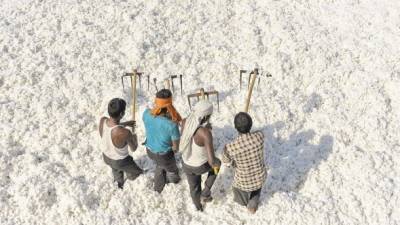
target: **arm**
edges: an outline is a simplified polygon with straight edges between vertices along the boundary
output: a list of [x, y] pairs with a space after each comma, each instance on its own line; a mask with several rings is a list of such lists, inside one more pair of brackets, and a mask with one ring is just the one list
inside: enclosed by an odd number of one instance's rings
[[137, 148], [138, 147], [137, 136], [136, 134], [132, 134], [129, 130], [126, 130], [127, 134], [127, 138], [126, 140], [131, 150], [131, 151], [135, 151]]
[[200, 128], [198, 131], [199, 134], [204, 144], [205, 149], [207, 152], [207, 156], [209, 165], [214, 168], [215, 167], [220, 167], [221, 165], [221, 161], [217, 158], [215, 156], [213, 145], [213, 140], [212, 135], [210, 130], [206, 128]]
[[175, 153], [179, 151], [180, 134], [179, 130], [179, 126], [176, 124], [172, 127], [171, 134], [171, 141], [172, 149]]
[[128, 121], [127, 121], [120, 123], [119, 124], [119, 125], [126, 126], [135, 127], [136, 125], [136, 121], [132, 120]]
[[100, 119], [99, 126], [99, 133], [102, 138], [103, 130], [104, 122], [107, 118], [108, 117], [103, 117]]
[[177, 153], [179, 150], [179, 142], [180, 140], [179, 139], [177, 140], [172, 141], [172, 150], [175, 152], [173, 153]]

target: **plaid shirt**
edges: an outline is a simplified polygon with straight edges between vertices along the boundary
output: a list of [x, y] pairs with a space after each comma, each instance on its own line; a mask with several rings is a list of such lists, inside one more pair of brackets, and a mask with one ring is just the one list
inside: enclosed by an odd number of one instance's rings
[[233, 186], [241, 190], [250, 192], [261, 188], [266, 178], [266, 169], [264, 163], [263, 150], [264, 152], [264, 134], [260, 131], [252, 133], [240, 134], [234, 141], [226, 145], [223, 152], [222, 159], [223, 163], [232, 163], [235, 169], [235, 172]]

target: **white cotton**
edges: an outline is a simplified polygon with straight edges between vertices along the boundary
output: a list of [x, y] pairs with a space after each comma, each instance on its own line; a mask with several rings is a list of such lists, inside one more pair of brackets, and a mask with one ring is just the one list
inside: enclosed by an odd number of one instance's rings
[[[351, 225], [400, 224], [400, 65], [399, 61], [400, 31], [400, 0], [240, 0], [235, 1], [89, 0], [1, 0], [0, 5], [0, 224], [83, 224], [87, 225], [120, 224], [182, 224], [187, 225], [276, 224]], [[144, 73], [137, 85], [136, 133], [140, 145], [145, 139], [145, 131], [141, 118], [147, 104], [152, 104], [157, 88], [161, 90], [164, 79], [182, 74], [182, 95], [179, 79], [174, 79], [173, 105], [182, 116], [191, 114], [186, 96], [201, 89], [219, 92], [220, 108], [212, 113], [213, 142], [217, 157], [221, 157], [223, 147], [237, 136], [233, 122], [234, 116], [245, 108], [249, 71], [259, 66], [260, 81], [256, 80], [251, 99], [249, 113], [253, 120], [253, 130], [262, 130], [265, 137], [264, 155], [268, 173], [261, 195], [258, 211], [253, 215], [233, 201], [232, 187], [233, 171], [223, 165], [211, 191], [214, 200], [206, 205], [204, 212], [197, 212], [193, 207], [185, 173], [178, 184], [167, 184], [161, 195], [153, 191], [154, 163], [147, 156], [143, 144], [130, 154], [140, 167], [149, 170], [134, 181], [127, 181], [122, 191], [114, 185], [111, 169], [103, 161], [98, 128], [99, 118], [107, 113], [107, 104], [114, 97], [124, 98], [128, 104], [124, 121], [131, 119], [131, 83], [127, 77], [122, 88], [121, 76], [135, 68]], [[243, 75], [240, 90], [239, 70], [247, 70]], [[209, 101], [216, 107], [216, 98], [210, 94]]]

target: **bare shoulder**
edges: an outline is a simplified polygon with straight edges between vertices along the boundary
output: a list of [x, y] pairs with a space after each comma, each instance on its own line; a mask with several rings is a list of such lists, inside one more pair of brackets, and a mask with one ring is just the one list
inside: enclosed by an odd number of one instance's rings
[[119, 141], [118, 142], [122, 144], [123, 143], [125, 144], [128, 139], [130, 138], [131, 134], [130, 130], [127, 129], [123, 127], [119, 126], [120, 127], [116, 127], [113, 131], [113, 135], [115, 139]]
[[198, 134], [203, 137], [207, 138], [211, 138], [210, 137], [212, 138], [212, 134], [211, 130], [207, 128], [204, 127], [200, 127], [196, 133], [197, 134]]
[[120, 127], [120, 126], [116, 128], [115, 127], [115, 131], [116, 135], [117, 135], [124, 138], [128, 138], [130, 135], [131, 134], [130, 130], [126, 129], [128, 128]]
[[125, 128], [121, 127], [117, 127], [112, 130], [112, 138], [113, 142], [116, 147], [121, 148], [125, 146], [126, 146], [127, 142], [129, 138], [129, 133], [130, 131]]

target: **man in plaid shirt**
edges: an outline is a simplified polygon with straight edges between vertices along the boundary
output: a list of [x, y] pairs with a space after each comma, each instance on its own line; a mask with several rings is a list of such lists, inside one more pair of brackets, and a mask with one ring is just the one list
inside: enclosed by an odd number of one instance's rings
[[234, 122], [235, 126], [240, 135], [233, 141], [225, 146], [222, 157], [223, 162], [233, 166], [235, 170], [234, 180], [233, 185], [234, 201], [242, 205], [246, 206], [251, 213], [255, 213], [257, 209], [259, 201], [262, 186], [266, 178], [266, 169], [264, 163], [263, 150], [264, 152], [264, 134], [260, 131], [250, 133], [252, 125], [252, 119], [247, 113], [241, 112], [235, 116]]

